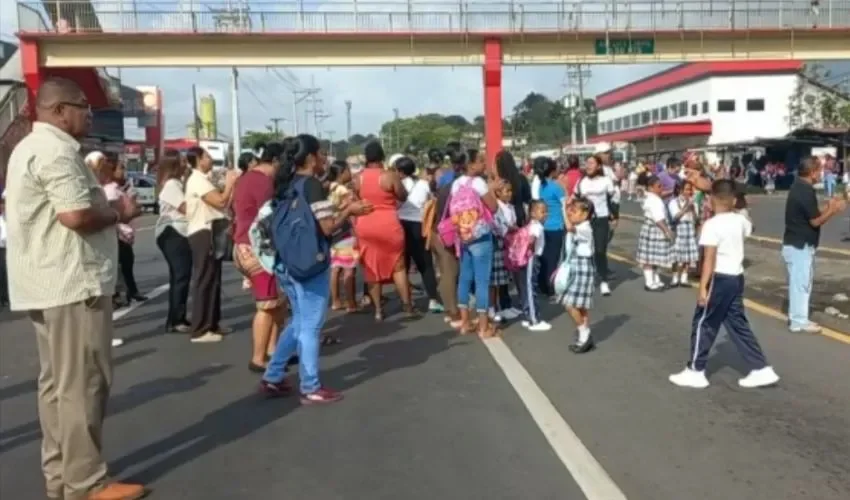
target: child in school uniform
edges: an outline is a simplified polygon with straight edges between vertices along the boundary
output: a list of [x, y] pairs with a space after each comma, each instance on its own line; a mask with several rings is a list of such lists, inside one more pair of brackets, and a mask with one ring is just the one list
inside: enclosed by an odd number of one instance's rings
[[[359, 259], [359, 252], [357, 248], [357, 241], [351, 225], [347, 223], [331, 237], [331, 272], [330, 283], [331, 309], [336, 311], [345, 308], [346, 312], [352, 313], [358, 310], [355, 286], [355, 274]], [[328, 198], [336, 209], [340, 210], [352, 200], [354, 195], [349, 186], [352, 179], [351, 171], [346, 162], [338, 160], [330, 165], [326, 173], [326, 180], [328, 184]]]
[[680, 187], [678, 195], [668, 202], [668, 209], [675, 234], [675, 239], [673, 245], [673, 277], [670, 286], [689, 286], [689, 269], [697, 264], [699, 260], [699, 252], [697, 240], [696, 223], [698, 219], [698, 208], [694, 198], [694, 188], [690, 182], [686, 182]]
[[645, 282], [645, 290], [652, 292], [662, 291], [665, 287], [659, 276], [658, 268], [670, 268], [672, 264], [672, 243], [675, 237], [667, 222], [667, 211], [661, 195], [663, 189], [661, 181], [657, 176], [650, 176], [647, 180], [646, 194], [642, 205], [644, 221], [640, 231], [636, 256], [636, 261], [642, 266]]
[[593, 230], [590, 221], [593, 217], [594, 205], [586, 199], [579, 198], [572, 201], [567, 209], [566, 230], [574, 235], [572, 240], [574, 247], [569, 261], [570, 271], [570, 278], [569, 283], [562, 299], [562, 303], [577, 326], [577, 336], [575, 342], [568, 347], [574, 354], [582, 354], [594, 349], [595, 345], [591, 337], [589, 312], [592, 306], [595, 282], [594, 247]]
[[700, 245], [704, 251], [703, 269], [701, 275], [698, 298], [692, 325], [690, 358], [684, 370], [669, 377], [670, 382], [680, 387], [699, 388], [708, 387], [709, 382], [705, 375], [705, 368], [710, 351], [722, 325], [750, 369], [749, 373], [738, 381], [739, 386], [746, 388], [756, 388], [777, 384], [779, 377], [768, 363], [747, 319], [743, 303], [744, 279], [744, 257], [745, 239], [752, 233], [752, 224], [749, 219], [735, 210], [736, 188], [734, 181], [723, 179], [713, 182], [711, 198], [715, 215], [704, 223], [700, 237]]
[[502, 322], [503, 320], [499, 297], [499, 288], [510, 284], [510, 273], [505, 266], [504, 255], [505, 248], [504, 237], [511, 230], [515, 229], [517, 225], [516, 211], [511, 201], [513, 195], [511, 183], [501, 182], [495, 192], [498, 205], [498, 209], [494, 215], [493, 234], [494, 246], [490, 288], [490, 301], [492, 305], [488, 313], [493, 322]]
[[541, 200], [535, 200], [530, 204], [529, 211], [530, 220], [526, 227], [529, 234], [529, 244], [532, 254], [524, 268], [518, 272], [516, 283], [523, 305], [523, 312], [526, 319], [521, 322], [522, 326], [531, 331], [547, 331], [551, 329], [551, 324], [541, 319], [539, 315], [539, 310], [534, 291], [535, 275], [535, 268], [539, 269], [538, 259], [543, 255], [545, 243], [543, 223], [549, 213], [545, 202]]

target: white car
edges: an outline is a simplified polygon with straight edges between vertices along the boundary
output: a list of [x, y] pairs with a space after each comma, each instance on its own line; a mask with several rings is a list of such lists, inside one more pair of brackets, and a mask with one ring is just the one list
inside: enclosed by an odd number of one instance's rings
[[155, 187], [156, 183], [155, 179], [151, 176], [142, 174], [128, 173], [129, 192], [135, 195], [137, 201], [143, 210], [150, 210], [154, 213], [158, 213], [158, 206]]

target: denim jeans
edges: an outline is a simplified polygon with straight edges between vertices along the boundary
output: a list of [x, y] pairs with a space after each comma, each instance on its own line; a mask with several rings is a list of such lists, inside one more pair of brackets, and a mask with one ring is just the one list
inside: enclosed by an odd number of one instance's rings
[[782, 248], [782, 256], [786, 265], [788, 284], [788, 308], [789, 328], [794, 329], [804, 328], [809, 325], [809, 315], [810, 299], [814, 274], [814, 266], [815, 248], [809, 245], [801, 249], [785, 244]]
[[489, 307], [489, 290], [492, 267], [493, 253], [494, 249], [492, 236], [488, 234], [479, 239], [461, 246], [460, 263], [457, 292], [459, 308], [464, 309], [468, 308], [470, 296], [470, 291], [473, 281], [475, 288], [476, 310], [480, 312], [487, 312]]
[[266, 382], [279, 383], [284, 379], [287, 362], [297, 350], [299, 357], [299, 368], [300, 390], [301, 394], [311, 394], [320, 388], [319, 375], [320, 334], [325, 318], [329, 301], [330, 267], [323, 272], [305, 281], [296, 281], [284, 272], [276, 272], [277, 278], [290, 302], [291, 316], [281, 335], [272, 358], [269, 362], [263, 378]]
[[837, 183], [837, 177], [834, 173], [829, 173], [824, 175], [823, 181], [824, 183], [824, 190], [827, 197], [833, 197]]

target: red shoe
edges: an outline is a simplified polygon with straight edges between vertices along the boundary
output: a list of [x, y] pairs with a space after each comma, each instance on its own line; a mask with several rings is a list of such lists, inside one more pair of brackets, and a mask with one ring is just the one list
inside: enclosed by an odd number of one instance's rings
[[343, 399], [343, 394], [339, 392], [323, 387], [321, 387], [317, 390], [308, 394], [302, 394], [300, 400], [302, 404], [306, 405], [335, 403]]
[[292, 388], [286, 379], [278, 383], [273, 383], [265, 380], [261, 380], [259, 388], [259, 393], [268, 399], [286, 397], [292, 394]]

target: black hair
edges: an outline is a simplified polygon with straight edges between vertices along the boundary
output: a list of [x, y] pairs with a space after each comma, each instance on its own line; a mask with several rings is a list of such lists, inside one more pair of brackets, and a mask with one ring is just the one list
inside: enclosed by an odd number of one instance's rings
[[514, 156], [507, 150], [503, 150], [496, 154], [495, 160], [496, 170], [499, 177], [511, 185], [512, 191], [512, 198], [516, 200], [520, 199], [522, 185], [521, 174], [516, 164]]
[[264, 163], [271, 163], [275, 161], [280, 162], [286, 148], [285, 144], [278, 142], [271, 142], [261, 146], [261, 150], [259, 156], [259, 160]]
[[193, 168], [197, 168], [200, 159], [206, 154], [206, 150], [199, 146], [194, 146], [188, 149], [186, 156], [188, 164]]
[[252, 152], [245, 152], [240, 154], [237, 160], [237, 166], [243, 173], [247, 171], [251, 163], [257, 159], [256, 155]]
[[396, 160], [393, 166], [406, 177], [415, 177], [416, 169], [416, 165], [413, 159], [407, 156], [403, 156]]
[[339, 177], [343, 173], [350, 167], [344, 160], [339, 159], [331, 163], [328, 168], [326, 174], [326, 181], [331, 182], [335, 182]]
[[572, 203], [588, 213], [588, 220], [592, 220], [595, 215], [595, 209], [594, 205], [591, 201], [584, 197], [575, 197], [572, 202]]
[[544, 156], [540, 156], [534, 159], [532, 168], [535, 175], [540, 179], [541, 187], [546, 185], [549, 177], [557, 168], [556, 162], [551, 158]]
[[676, 157], [672, 156], [667, 159], [666, 163], [666, 167], [668, 168], [681, 167], [682, 163], [681, 160]]
[[711, 194], [714, 198], [727, 200], [736, 198], [738, 194], [736, 183], [732, 180], [728, 179], [721, 179], [713, 181], [711, 189]]
[[533, 212], [535, 208], [542, 205], [542, 206], [546, 207], [546, 205], [545, 201], [541, 200], [532, 200], [529, 205], [529, 215]]
[[576, 155], [570, 155], [567, 159], [567, 170], [580, 168], [580, 160], [578, 156]]
[[279, 198], [286, 196], [290, 184], [298, 169], [304, 167], [310, 155], [317, 155], [321, 148], [320, 142], [315, 136], [307, 134], [300, 134], [292, 139], [284, 151], [281, 160], [281, 164], [275, 176], [275, 192]]
[[656, 175], [649, 175], [646, 180], [646, 187], [648, 188], [661, 183], [661, 179]]
[[385, 161], [386, 157], [385, 152], [380, 142], [374, 140], [367, 143], [364, 147], [364, 154], [366, 163], [381, 163]]
[[445, 155], [440, 149], [432, 148], [427, 152], [427, 156], [430, 163], [435, 164], [442, 164], [445, 157]]

